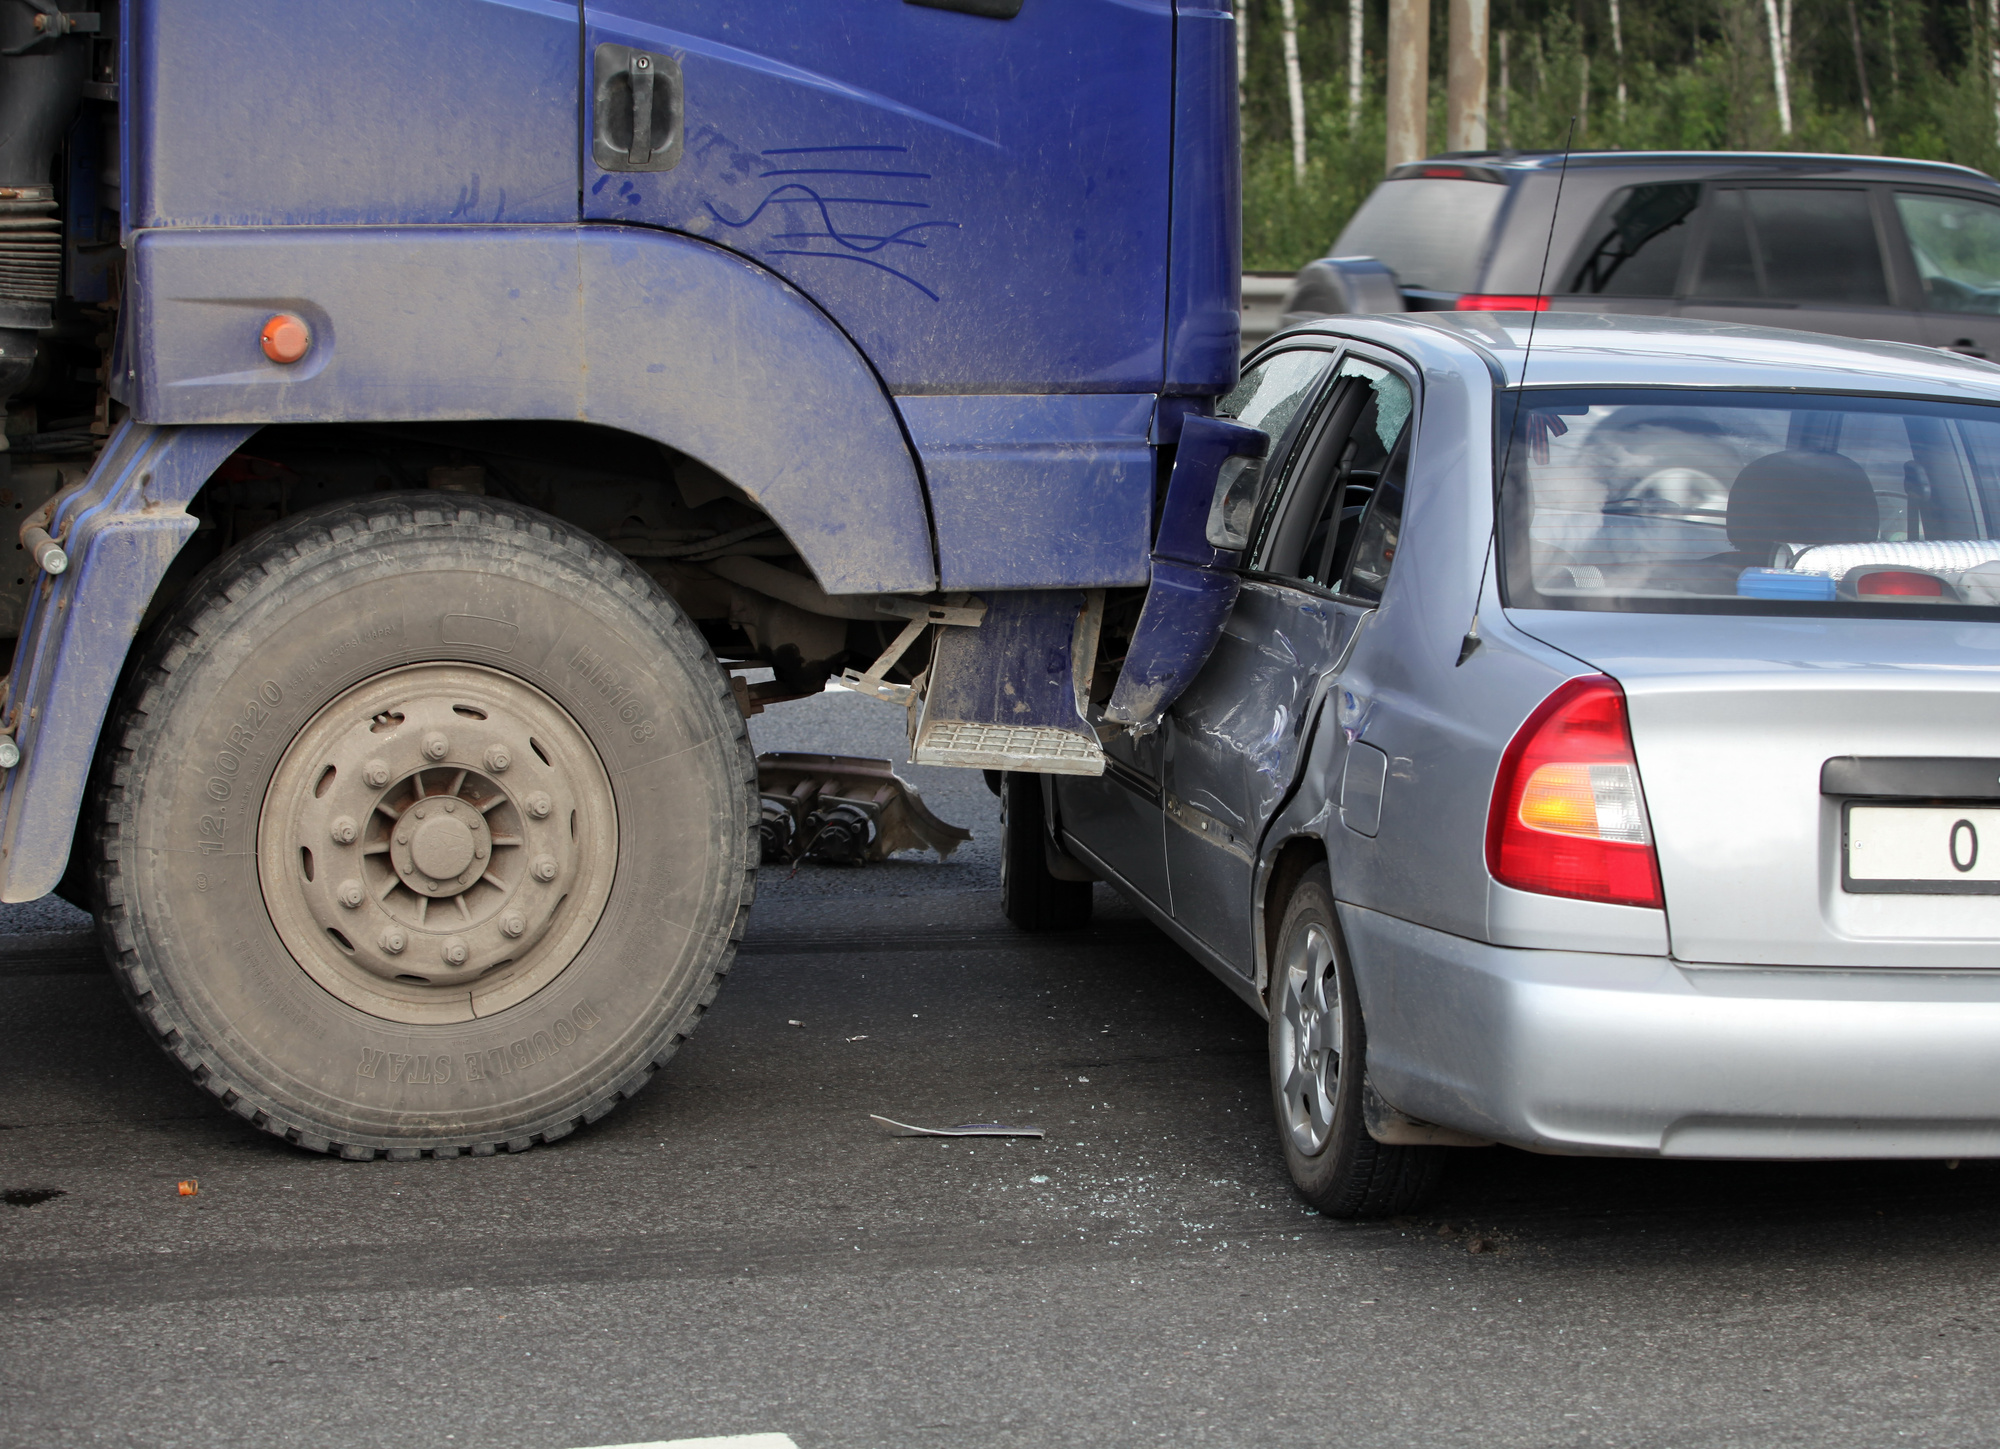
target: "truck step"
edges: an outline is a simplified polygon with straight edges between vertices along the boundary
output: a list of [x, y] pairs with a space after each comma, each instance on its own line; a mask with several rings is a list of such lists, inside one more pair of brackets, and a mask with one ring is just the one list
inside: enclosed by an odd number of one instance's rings
[[925, 720], [912, 747], [915, 764], [985, 768], [1057, 774], [1101, 775], [1105, 768], [1103, 751], [1094, 739], [1068, 729], [1045, 726], [1017, 726], [956, 720]]

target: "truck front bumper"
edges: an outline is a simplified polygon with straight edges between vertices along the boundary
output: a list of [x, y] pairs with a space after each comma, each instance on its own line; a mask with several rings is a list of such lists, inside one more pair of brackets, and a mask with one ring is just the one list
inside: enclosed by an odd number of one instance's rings
[[2000, 971], [1691, 967], [1667, 958], [1497, 947], [1344, 904], [1339, 911], [1367, 1023], [1369, 1077], [1382, 1097], [1409, 1116], [1537, 1151], [1720, 1158], [1947, 1158], [2000, 1156]]

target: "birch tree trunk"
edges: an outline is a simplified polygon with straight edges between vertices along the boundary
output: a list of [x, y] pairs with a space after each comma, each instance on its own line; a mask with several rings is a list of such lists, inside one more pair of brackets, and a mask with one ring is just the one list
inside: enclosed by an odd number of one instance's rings
[[1244, 102], [1244, 90], [1248, 59], [1249, 0], [1237, 0], [1235, 7], [1237, 78], [1237, 99], [1240, 117]]
[[1780, 19], [1779, 0], [1764, 0], [1772, 62], [1775, 93], [1781, 132], [1786, 137], [1790, 136], [1792, 128], [1787, 57], [1784, 34]]
[[1877, 131], [1868, 81], [1867, 70], [1856, 0], [1847, 0], [1847, 8], [1866, 131], [1871, 141], [1877, 137]]
[[1988, 0], [1987, 29], [1987, 44], [1991, 85], [1995, 115], [1996, 138], [2000, 138], [2000, 0]]
[[1348, 129], [1350, 137], [1359, 129], [1363, 98], [1363, 0], [1349, 0], [1347, 25], [1348, 97]]
[[1627, 88], [1625, 74], [1625, 54], [1622, 39], [1622, 21], [1620, 0], [1609, 0], [1609, 7], [1616, 72], [1616, 102], [1618, 123], [1622, 126], [1626, 118], [1627, 100]]
[[1509, 61], [1509, 33], [1502, 29], [1497, 38], [1499, 76], [1496, 100], [1497, 120], [1500, 144], [1503, 149], [1511, 149], [1510, 100], [1511, 79]]
[[1295, 0], [1280, 0], [1283, 50], [1291, 128], [1294, 173], [1297, 182], [1304, 183], [1307, 167], [1306, 124], [1297, 35], [1297, 12]]

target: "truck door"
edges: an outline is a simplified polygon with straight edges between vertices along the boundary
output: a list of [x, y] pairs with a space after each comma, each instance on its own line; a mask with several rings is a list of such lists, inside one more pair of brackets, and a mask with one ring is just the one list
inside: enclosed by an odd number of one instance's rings
[[[872, 360], [893, 393], [1157, 392], [1163, 368], [1173, 73], [1173, 5], [1166, 0], [814, 0], [746, 5], [726, 0], [586, 0], [584, 217], [666, 228], [709, 239], [779, 273], [829, 312]], [[651, 131], [633, 151], [633, 106], [645, 104]]]

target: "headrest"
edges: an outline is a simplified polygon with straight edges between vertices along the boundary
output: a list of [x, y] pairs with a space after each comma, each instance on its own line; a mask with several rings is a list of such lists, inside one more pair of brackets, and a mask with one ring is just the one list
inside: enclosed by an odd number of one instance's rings
[[1761, 457], [1740, 470], [1728, 497], [1726, 524], [1729, 541], [1737, 549], [1756, 549], [1778, 543], [1813, 544], [1875, 541], [1879, 526], [1878, 506], [1870, 479], [1858, 463], [1839, 453], [1789, 450]]

